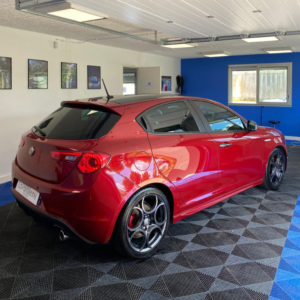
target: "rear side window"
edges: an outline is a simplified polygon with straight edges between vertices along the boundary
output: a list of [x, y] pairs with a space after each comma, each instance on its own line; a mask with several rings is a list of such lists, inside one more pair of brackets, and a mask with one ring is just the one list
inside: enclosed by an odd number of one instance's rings
[[244, 124], [240, 118], [236, 115], [230, 111], [218, 105], [212, 103], [200, 101], [193, 101], [199, 109], [200, 109], [210, 126], [212, 131], [216, 132], [236, 131], [245, 130]]
[[184, 102], [171, 102], [166, 104], [157, 106], [145, 112], [144, 116], [145, 116], [151, 127], [155, 133], [170, 133], [193, 132], [199, 132], [199, 129], [192, 115], [187, 107]]
[[[105, 136], [114, 126], [117, 123], [121, 116], [111, 111], [105, 111], [101, 109], [76, 107], [61, 107], [50, 115], [37, 125], [46, 135], [45, 137], [51, 139], [78, 140], [96, 139]], [[42, 137], [41, 133], [35, 129], [33, 129], [35, 135]]]

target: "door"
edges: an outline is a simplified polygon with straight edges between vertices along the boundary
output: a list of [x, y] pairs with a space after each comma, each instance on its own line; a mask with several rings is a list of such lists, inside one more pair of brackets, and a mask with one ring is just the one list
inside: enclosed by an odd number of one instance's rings
[[194, 110], [187, 101], [172, 101], [152, 108], [144, 113], [144, 117], [151, 129], [148, 135], [154, 157], [157, 165], [162, 175], [175, 185], [188, 209], [196, 206], [207, 201], [212, 198], [217, 188], [218, 176], [218, 152], [216, 143], [206, 131], [203, 125]]
[[137, 69], [137, 94], [160, 94], [161, 92], [161, 67], [141, 67]]
[[220, 193], [229, 192], [245, 185], [250, 184], [260, 179], [264, 168], [262, 159], [263, 153], [263, 138], [258, 131], [248, 131], [244, 121], [236, 114], [224, 107], [210, 102], [197, 100], [192, 100], [194, 107], [200, 115], [204, 125], [210, 133], [211, 136], [217, 144], [219, 165], [220, 175], [218, 183], [218, 189]]

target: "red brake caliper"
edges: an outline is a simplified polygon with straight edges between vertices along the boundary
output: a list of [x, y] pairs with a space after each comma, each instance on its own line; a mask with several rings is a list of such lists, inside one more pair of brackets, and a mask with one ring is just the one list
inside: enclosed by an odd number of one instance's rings
[[134, 212], [133, 211], [129, 219], [129, 227], [132, 228], [137, 224], [138, 219], [138, 215]]

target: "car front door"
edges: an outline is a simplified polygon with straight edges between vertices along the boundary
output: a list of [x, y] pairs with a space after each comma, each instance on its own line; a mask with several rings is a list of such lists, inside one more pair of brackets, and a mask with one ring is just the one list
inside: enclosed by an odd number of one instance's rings
[[219, 174], [217, 157], [218, 151], [216, 143], [209, 133], [207, 133], [200, 119], [193, 108], [188, 101], [183, 101], [169, 102], [156, 106], [146, 111], [143, 115], [151, 129], [148, 135], [154, 157], [161, 174], [171, 182], [172, 182], [179, 192], [187, 209], [191, 209], [204, 203], [214, 196], [214, 192], [216, 191]]
[[217, 144], [220, 175], [218, 182], [218, 191], [222, 194], [232, 191], [249, 184], [250, 185], [260, 180], [264, 171], [263, 158], [263, 136], [257, 131], [248, 131], [245, 122], [237, 115], [227, 108], [211, 102], [198, 100], [191, 100], [193, 105], [211, 136]]

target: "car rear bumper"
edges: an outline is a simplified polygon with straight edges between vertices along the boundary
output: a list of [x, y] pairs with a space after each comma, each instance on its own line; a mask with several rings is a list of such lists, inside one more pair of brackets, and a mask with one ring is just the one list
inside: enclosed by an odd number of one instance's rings
[[21, 197], [17, 195], [17, 194], [12, 187], [11, 191], [16, 200], [17, 203], [20, 208], [23, 209], [26, 214], [32, 217], [35, 221], [44, 225], [50, 227], [57, 229], [63, 230], [65, 234], [71, 238], [81, 240], [88, 243], [93, 244], [95, 244], [94, 243], [86, 239], [76, 232], [68, 223], [61, 219], [43, 212], [35, 208], [24, 201]]
[[[43, 222], [62, 229], [65, 233], [90, 243], [104, 244], [109, 242], [111, 238], [117, 218], [123, 206], [131, 195], [138, 189], [131, 181], [105, 167], [100, 172], [87, 175], [83, 175], [76, 167], [65, 180], [60, 184], [55, 184], [44, 181], [34, 177], [20, 169], [15, 160], [12, 165], [12, 179], [13, 183], [12, 192], [21, 207], [26, 211]], [[18, 180], [40, 193], [40, 200], [38, 205], [33, 204], [16, 191], [16, 187]]]

